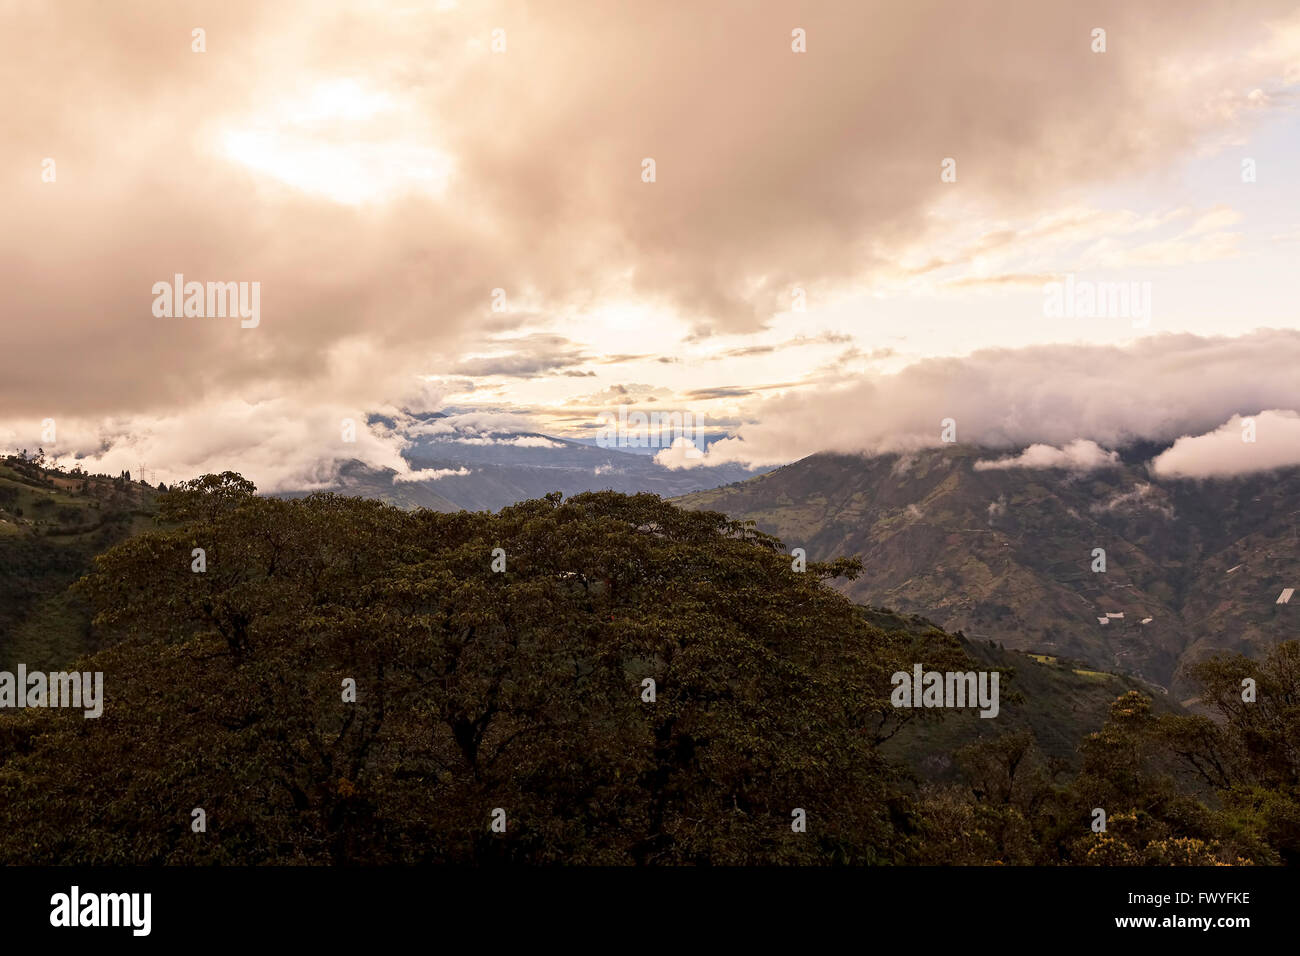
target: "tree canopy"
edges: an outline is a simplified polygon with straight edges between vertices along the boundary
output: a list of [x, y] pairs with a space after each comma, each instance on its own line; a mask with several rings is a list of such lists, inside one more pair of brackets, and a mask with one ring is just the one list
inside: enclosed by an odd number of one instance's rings
[[[891, 675], [900, 670], [972, 670], [964, 642], [931, 626], [890, 627], [844, 598], [829, 582], [860, 573], [857, 561], [810, 562], [799, 572], [779, 541], [718, 513], [682, 510], [652, 495], [556, 494], [489, 513], [412, 511], [327, 493], [291, 500], [261, 497], [246, 479], [229, 472], [179, 484], [158, 496], [159, 525], [104, 552], [76, 588], [93, 607], [103, 649], [75, 666], [104, 673], [104, 716], [39, 709], [0, 712], [0, 863], [530, 863], [642, 864], [897, 863], [1293, 863], [1300, 848], [1299, 643], [1281, 644], [1265, 662], [1220, 657], [1196, 665], [1205, 700], [1202, 714], [1159, 713], [1136, 691], [1116, 699], [1107, 723], [1079, 743], [1075, 772], [1039, 753], [1032, 734], [993, 728], [954, 754], [961, 774], [949, 784], [928, 783], [881, 755], [886, 741], [938, 712], [894, 709]], [[1089, 826], [1096, 808], [1106, 811], [1105, 831]], [[1254, 702], [1241, 697], [1245, 678], [1259, 687]]]
[[[683, 511], [651, 495], [588, 494], [528, 501], [493, 514], [408, 512], [371, 501], [321, 494], [290, 501], [256, 496], [250, 483], [229, 473], [185, 483], [159, 496], [160, 518], [172, 526], [137, 536], [108, 551], [79, 585], [114, 644], [80, 667], [105, 671], [105, 713], [98, 721], [29, 710], [9, 720], [0, 781], [0, 857], [95, 862], [305, 862], [562, 861], [591, 863], [889, 861], [896, 852], [889, 814], [894, 774], [874, 749], [901, 719], [888, 702], [889, 674], [919, 658], [916, 637], [873, 628], [825, 581], [855, 571], [855, 562], [812, 563], [800, 574], [775, 540], [719, 514]], [[936, 632], [930, 657], [958, 659], [953, 641]], [[202, 807], [208, 833], [192, 833], [191, 811]], [[796, 808], [814, 822], [804, 834], [791, 829]], [[505, 832], [488, 826], [495, 809], [505, 810]], [[40, 816], [18, 809], [40, 802]]]

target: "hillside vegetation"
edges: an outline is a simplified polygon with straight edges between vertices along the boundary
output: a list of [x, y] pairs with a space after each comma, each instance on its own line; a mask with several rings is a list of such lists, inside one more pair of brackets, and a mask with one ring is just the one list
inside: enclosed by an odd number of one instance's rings
[[[806, 550], [810, 558], [841, 555], [861, 558], [865, 573], [842, 587], [852, 600], [924, 615], [949, 630], [1042, 655], [1082, 660], [1095, 669], [1131, 674], [1184, 700], [1197, 693], [1185, 667], [1220, 651], [1262, 658], [1281, 641], [1295, 637], [1300, 604], [1278, 605], [1282, 588], [1300, 586], [1300, 468], [1197, 481], [1153, 478], [1144, 466], [1152, 451], [1087, 473], [1062, 469], [976, 467], [1006, 453], [954, 445], [905, 455], [860, 456], [819, 454], [751, 480], [678, 498], [683, 507], [721, 511]], [[1105, 572], [1094, 571], [1096, 548], [1105, 551]]]
[[154, 490], [125, 476], [116, 477], [60, 472], [19, 455], [0, 458], [0, 668], [22, 662], [34, 667], [59, 667], [95, 648], [89, 605], [68, 592], [69, 585], [91, 568], [92, 557], [135, 533], [153, 527]]
[[[65, 710], [0, 711], [0, 862], [121, 863], [1122, 863], [1284, 862], [1296, 859], [1300, 644], [1284, 644], [1260, 665], [1236, 657], [1212, 662], [1196, 675], [1218, 720], [1153, 710], [1146, 695], [1082, 668], [1021, 683], [1024, 697], [1089, 680], [1116, 692], [1103, 723], [1081, 739], [1073, 768], [1053, 758], [1028, 709], [1019, 724], [968, 716], [989, 728], [955, 749], [952, 779], [927, 781], [888, 753], [891, 742], [922, 731], [944, 711], [893, 707], [891, 675], [917, 664], [943, 671], [981, 668], [969, 645], [922, 622], [856, 607], [827, 583], [859, 573], [856, 561], [811, 562], [799, 573], [779, 541], [716, 513], [683, 511], [652, 495], [552, 495], [489, 513], [404, 511], [381, 503], [322, 494], [291, 501], [258, 497], [250, 483], [231, 473], [205, 477], [158, 496], [160, 527], [111, 547], [77, 589], [93, 606], [105, 647], [78, 666], [104, 672], [104, 716], [93, 720]], [[1258, 680], [1260, 701], [1245, 708], [1234, 700], [1243, 673]], [[1109, 830], [1092, 831], [1093, 808], [1105, 808]]]
[[[1046, 765], [1065, 771], [1077, 771], [1081, 758], [1079, 742], [1106, 722], [1113, 700], [1132, 691], [1152, 699], [1152, 708], [1159, 714], [1187, 713], [1154, 688], [1126, 675], [1093, 670], [1080, 661], [1010, 650], [990, 640], [973, 641], [958, 633], [959, 646], [977, 669], [1001, 673], [1002, 707], [997, 720], [981, 719], [975, 711], [953, 711], [942, 720], [915, 722], [884, 744], [883, 752], [915, 770], [922, 778], [932, 781], [952, 781], [960, 778], [960, 766], [956, 756], [963, 748], [1009, 733], [1024, 733]], [[908, 631], [919, 636], [928, 631], [943, 632], [927, 619], [879, 608], [862, 608], [863, 615], [870, 623], [887, 630]]]

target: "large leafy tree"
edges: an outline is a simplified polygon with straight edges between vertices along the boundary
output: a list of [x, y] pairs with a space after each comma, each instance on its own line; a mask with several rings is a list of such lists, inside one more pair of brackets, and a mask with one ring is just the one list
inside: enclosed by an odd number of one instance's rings
[[1202, 715], [1165, 717], [1159, 724], [1161, 739], [1195, 781], [1222, 803], [1228, 831], [1262, 862], [1300, 863], [1300, 642], [1290, 641], [1275, 646], [1261, 662], [1238, 655], [1214, 656], [1189, 667], [1190, 674], [1201, 688]]
[[[902, 798], [894, 774], [875, 749], [901, 722], [888, 700], [891, 674], [918, 661], [961, 661], [954, 641], [934, 631], [926, 639], [873, 626], [826, 581], [857, 572], [856, 562], [811, 563], [798, 573], [778, 541], [716, 513], [682, 511], [652, 495], [586, 494], [525, 502], [493, 514], [406, 512], [377, 503], [325, 494], [289, 501], [259, 497], [247, 481], [229, 473], [182, 484], [159, 497], [162, 527], [109, 550], [80, 585], [112, 646], [79, 666], [106, 672], [104, 717], [24, 710], [0, 720], [0, 860], [8, 862], [338, 862], [555, 861], [604, 863], [900, 861], [894, 821]], [[194, 808], [204, 809], [207, 833], [192, 831]], [[795, 809], [805, 813], [806, 833], [791, 829]], [[489, 827], [497, 808], [504, 812], [504, 833]]]

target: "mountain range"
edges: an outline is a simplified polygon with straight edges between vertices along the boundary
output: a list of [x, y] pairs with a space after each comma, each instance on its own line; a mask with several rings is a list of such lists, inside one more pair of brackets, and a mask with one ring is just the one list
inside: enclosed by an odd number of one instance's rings
[[1100, 668], [1128, 673], [1177, 696], [1190, 692], [1179, 676], [1182, 664], [1222, 649], [1259, 657], [1275, 643], [1296, 636], [1300, 602], [1279, 603], [1285, 588], [1300, 586], [1300, 467], [1219, 479], [1171, 479], [1154, 476], [1146, 467], [1152, 448], [1129, 448], [1111, 466], [1082, 471], [1059, 468], [988, 467], [1006, 454], [956, 445], [914, 453], [873, 456], [818, 454], [735, 485], [692, 493], [677, 500], [683, 507], [721, 511], [781, 538], [788, 548], [804, 547], [808, 560], [858, 555], [865, 573], [842, 587], [854, 601], [925, 615], [947, 630], [1021, 650], [1077, 659]]
[[[356, 459], [342, 463], [329, 490], [381, 500], [404, 507], [422, 507], [445, 512], [460, 510], [497, 510], [504, 506], [557, 491], [567, 496], [587, 491], [611, 490], [624, 493], [650, 492], [668, 498], [749, 478], [762, 471], [733, 464], [673, 470], [653, 461], [653, 450], [644, 447], [608, 448], [533, 432], [465, 424], [441, 412], [406, 414], [401, 417], [370, 416], [369, 425], [391, 431], [404, 444], [402, 456], [415, 473], [414, 480], [400, 479], [395, 469], [374, 467]], [[299, 497], [308, 491], [292, 490], [279, 493], [285, 497]]]
[[[1191, 691], [1179, 675], [1183, 665], [1221, 649], [1259, 658], [1275, 643], [1296, 636], [1300, 601], [1284, 602], [1286, 588], [1300, 587], [1300, 467], [1225, 478], [1177, 479], [1155, 476], [1145, 464], [1162, 448], [1147, 444], [1122, 449], [1111, 463], [1090, 469], [1006, 467], [1006, 451], [956, 445], [904, 454], [868, 455], [818, 454], [763, 474], [734, 465], [673, 470], [659, 465], [642, 450], [603, 448], [533, 432], [464, 427], [435, 412], [377, 424], [405, 432], [404, 456], [416, 480], [396, 480], [397, 472], [352, 460], [340, 466], [329, 490], [433, 511], [489, 510], [558, 491], [567, 496], [590, 490], [653, 492], [688, 508], [715, 510], [754, 523], [813, 560], [857, 555], [865, 573], [840, 585], [854, 602], [920, 615], [969, 639], [1130, 675], [1183, 701]], [[68, 512], [45, 532], [54, 541], [80, 542], [95, 527], [94, 548], [110, 543], [101, 524], [85, 524], [82, 507], [110, 508], [131, 524], [143, 520], [125, 496], [136, 483], [113, 489], [102, 480], [56, 476], [23, 465], [31, 475], [8, 474], [6, 493], [38, 523], [0, 525], [15, 549], [42, 528], [38, 505]], [[51, 591], [33, 591], [31, 608], [62, 614], [71, 565]], [[36, 560], [8, 559], [9, 573]]]

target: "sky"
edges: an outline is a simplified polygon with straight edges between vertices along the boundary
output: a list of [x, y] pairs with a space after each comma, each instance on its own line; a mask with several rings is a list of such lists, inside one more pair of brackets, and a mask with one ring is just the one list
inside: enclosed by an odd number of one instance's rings
[[[1178, 443], [1151, 467], [1191, 478], [1300, 463], [1300, 326], [1295, 265], [1300, 257], [1300, 8], [1285, 2], [799, 2], [795, 0], [442, 2], [18, 2], [1, 0], [0, 74], [8, 95], [0, 165], [0, 277], [5, 289], [0, 365], [0, 445], [44, 449], [62, 463], [115, 473], [145, 463], [155, 482], [236, 469], [267, 491], [309, 486], [353, 456], [410, 476], [396, 432], [366, 428], [367, 415], [441, 410], [468, 424], [591, 439], [611, 409], [684, 411], [731, 435], [697, 458], [665, 448], [663, 464], [780, 464], [821, 450], [877, 452], [937, 444], [946, 418], [961, 441], [1009, 449], [1008, 461], [1102, 467], [1115, 445], [1140, 438]], [[160, 307], [159, 291], [182, 282], [257, 284], [256, 320]], [[1126, 292], [1127, 315], [1114, 298], [1087, 299], [1099, 283]], [[1239, 440], [1248, 417], [1257, 441]]]

